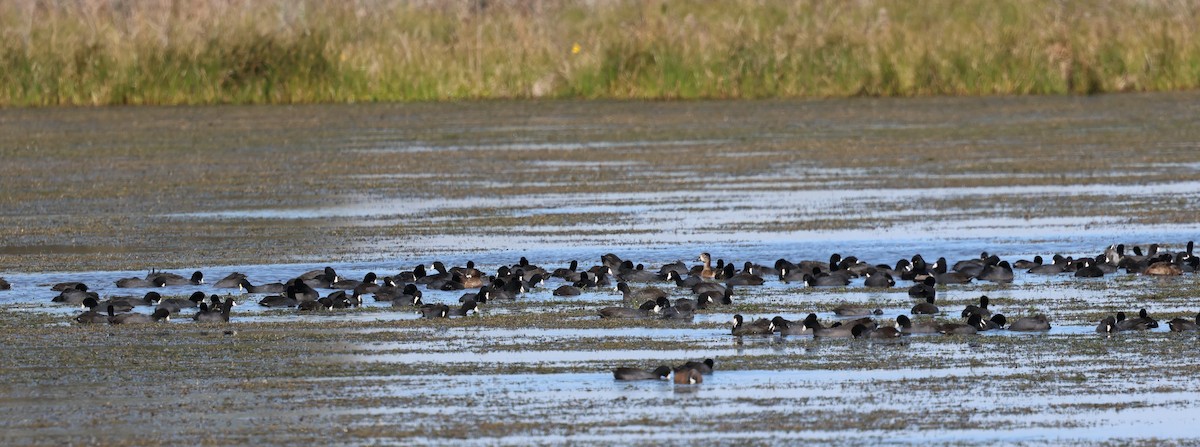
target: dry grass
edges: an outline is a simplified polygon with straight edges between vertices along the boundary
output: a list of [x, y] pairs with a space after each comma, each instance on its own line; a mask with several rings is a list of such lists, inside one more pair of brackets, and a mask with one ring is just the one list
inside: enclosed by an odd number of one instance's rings
[[0, 6], [0, 105], [260, 103], [335, 102], [544, 97], [621, 98], [742, 98], [874, 95], [893, 96], [1081, 93], [1194, 89], [1200, 82], [1200, 39], [1194, 38], [1200, 10], [1193, 1], [1094, 1], [990, 0], [768, 2], [749, 0], [706, 2], [681, 0], [588, 2], [500, 1], [431, 2], [387, 0], [200, 0], [196, 1], [11, 0]]

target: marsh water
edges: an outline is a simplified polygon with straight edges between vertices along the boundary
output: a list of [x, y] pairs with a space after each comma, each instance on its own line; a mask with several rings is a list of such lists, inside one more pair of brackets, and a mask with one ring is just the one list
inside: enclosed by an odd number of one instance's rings
[[[0, 110], [0, 155], [6, 163], [0, 182], [0, 273], [13, 287], [0, 293], [3, 321], [14, 342], [6, 345], [0, 442], [11, 443], [297, 443], [619, 444], [782, 442], [926, 444], [1196, 442], [1197, 337], [1166, 332], [1166, 320], [1199, 312], [1197, 275], [1161, 278], [1119, 273], [1094, 279], [1016, 273], [1014, 282], [939, 286], [939, 320], [956, 320], [962, 307], [988, 294], [993, 310], [1012, 317], [1045, 313], [1054, 325], [1049, 333], [988, 332], [977, 336], [914, 336], [888, 343], [799, 337], [731, 337], [727, 321], [733, 316], [837, 319], [832, 309], [842, 303], [878, 307], [885, 326], [912, 307], [906, 280], [884, 290], [863, 287], [811, 288], [770, 278], [764, 286], [739, 288], [734, 305], [701, 312], [690, 322], [600, 320], [597, 309], [622, 304], [621, 293], [602, 287], [572, 298], [552, 296], [557, 278], [511, 302], [487, 302], [479, 316], [436, 321], [367, 297], [363, 308], [310, 313], [259, 307], [261, 296], [210, 286], [231, 271], [245, 273], [254, 284], [282, 281], [330, 265], [344, 277], [388, 276], [436, 261], [459, 266], [471, 261], [489, 274], [524, 257], [550, 270], [577, 260], [586, 269], [611, 252], [653, 270], [679, 259], [692, 265], [701, 251], [735, 264], [828, 259], [833, 252], [888, 266], [915, 254], [954, 261], [992, 253], [1010, 261], [1041, 255], [1095, 256], [1114, 243], [1179, 251], [1200, 232], [1200, 94], [1069, 97], [707, 102], [508, 102], [318, 106]], [[193, 324], [186, 310], [169, 323], [139, 327], [90, 327], [71, 323], [80, 309], [51, 302], [55, 282], [83, 281], [103, 297], [143, 294], [151, 289], [119, 289], [113, 281], [153, 270], [205, 273], [208, 285], [159, 288], [166, 297], [202, 292], [235, 296], [238, 304], [228, 325]], [[610, 372], [616, 366], [652, 367], [714, 357], [717, 371], [700, 385], [616, 382]], [[1104, 336], [1093, 331], [1100, 317], [1145, 308], [1164, 324], [1157, 330]], [[463, 292], [426, 291], [424, 300], [456, 305]], [[186, 412], [207, 424], [146, 424]], [[673, 298], [690, 297], [690, 291], [662, 282]]]

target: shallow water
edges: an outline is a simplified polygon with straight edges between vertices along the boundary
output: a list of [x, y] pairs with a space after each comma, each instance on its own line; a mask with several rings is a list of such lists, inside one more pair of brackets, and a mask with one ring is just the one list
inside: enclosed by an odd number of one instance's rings
[[[261, 296], [201, 285], [159, 289], [164, 295], [229, 294], [237, 298], [230, 334], [191, 323], [188, 309], [168, 325], [139, 328], [70, 326], [79, 309], [50, 303], [54, 282], [83, 281], [102, 296], [141, 296], [150, 289], [117, 289], [114, 281], [160, 268], [186, 276], [201, 269], [210, 285], [231, 272], [245, 272], [255, 284], [283, 281], [331, 265], [344, 277], [386, 276], [437, 260], [456, 266], [472, 260], [487, 273], [524, 257], [551, 269], [578, 260], [585, 269], [609, 251], [652, 269], [679, 259], [691, 265], [701, 251], [729, 261], [827, 260], [833, 252], [888, 266], [915, 254], [960, 261], [987, 251], [1010, 261], [1040, 255], [1095, 256], [1110, 244], [1181, 246], [1200, 232], [1194, 211], [1200, 203], [1198, 93], [1096, 97], [650, 103], [564, 102], [264, 107], [66, 109], [51, 111], [0, 110], [6, 175], [0, 177], [0, 275], [14, 285], [0, 299], [15, 342], [1, 350], [24, 364], [0, 369], [12, 399], [3, 401], [0, 443], [117, 443], [131, 436], [146, 443], [190, 442], [292, 444], [325, 442], [334, 427], [351, 443], [624, 444], [775, 442], [926, 444], [1082, 444], [1160, 441], [1194, 443], [1196, 371], [1186, 361], [1196, 336], [1165, 333], [1169, 317], [1195, 314], [1200, 277], [1150, 278], [1121, 273], [1096, 280], [1022, 274], [1007, 286], [980, 282], [938, 288], [939, 320], [954, 321], [963, 307], [988, 294], [994, 311], [1010, 317], [1045, 313], [1054, 326], [1047, 334], [989, 331], [976, 337], [912, 336], [896, 342], [729, 336], [731, 315], [799, 320], [810, 312], [829, 325], [840, 303], [881, 308], [884, 326], [915, 305], [904, 281], [892, 289], [814, 288], [776, 282], [735, 289], [735, 305], [700, 312], [690, 322], [601, 321], [595, 311], [622, 303], [620, 293], [605, 287], [574, 297], [554, 297], [557, 278], [512, 302], [487, 302], [479, 316], [435, 322], [365, 297], [364, 309], [310, 313], [259, 307]], [[614, 382], [609, 371], [619, 365], [649, 367], [715, 357], [719, 371], [698, 386]], [[30, 372], [52, 369], [90, 388], [116, 380], [146, 401], [77, 403], [67, 387]], [[1145, 307], [1163, 323], [1148, 333], [1095, 334], [1095, 323], [1103, 316]], [[230, 428], [216, 434], [180, 426], [147, 431], [163, 408], [180, 408]], [[89, 420], [52, 432], [46, 419], [111, 411], [132, 414], [128, 422]], [[456, 304], [463, 292], [424, 291], [424, 302]], [[203, 393], [229, 391], [196, 403], [176, 393]], [[688, 291], [657, 283], [675, 298], [691, 297]], [[24, 416], [35, 403], [47, 416]]]

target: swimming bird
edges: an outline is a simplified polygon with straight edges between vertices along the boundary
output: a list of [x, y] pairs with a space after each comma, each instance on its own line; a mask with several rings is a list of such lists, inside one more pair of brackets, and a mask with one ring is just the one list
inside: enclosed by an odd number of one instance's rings
[[732, 305], [732, 294], [733, 286], [728, 286], [722, 292], [713, 291], [709, 291], [701, 293], [697, 296], [698, 307], [705, 308], [709, 305], [715, 304], [726, 305]]
[[321, 311], [325, 311], [332, 310], [333, 306], [333, 301], [328, 297], [323, 297], [313, 300], [301, 300], [297, 305], [297, 310], [302, 312]]
[[715, 363], [713, 358], [709, 358], [702, 361], [687, 361], [680, 367], [694, 369], [703, 375], [707, 375], [712, 374]]
[[655, 301], [645, 301], [639, 308], [617, 307], [606, 307], [599, 310], [599, 316], [602, 318], [612, 319], [613, 318], [645, 318], [649, 316], [653, 313], [657, 313], [660, 309], [658, 305]]
[[474, 300], [468, 299], [461, 304], [461, 307], [452, 309], [449, 310], [449, 316], [459, 316], [478, 315], [478, 303]]
[[712, 268], [711, 261], [711, 256], [709, 253], [705, 252], [700, 254], [699, 259], [703, 264], [703, 266], [698, 276], [702, 279], [714, 279], [716, 275], [716, 271]]
[[938, 327], [938, 332], [943, 334], [952, 335], [966, 335], [975, 334], [984, 327], [982, 322], [983, 320], [979, 314], [971, 314], [965, 324], [961, 323], [944, 323]]
[[427, 304], [419, 308], [422, 318], [430, 319], [439, 318], [448, 318], [450, 313], [450, 309], [448, 305], [442, 304]]
[[895, 327], [882, 327], [874, 329], [870, 329], [868, 326], [861, 324], [855, 324], [851, 329], [851, 334], [853, 338], [884, 339], [893, 339], [902, 336], [902, 332]]
[[1120, 331], [1116, 323], [1116, 318], [1112, 316], [1109, 316], [1102, 319], [1097, 326], [1095, 330], [1098, 333], [1112, 333]]
[[1123, 331], [1130, 330], [1147, 330], [1159, 327], [1157, 320], [1149, 317], [1145, 308], [1139, 310], [1139, 316], [1128, 320], [1123, 312], [1118, 312], [1116, 319], [1116, 323], [1119, 330]]
[[222, 279], [213, 284], [212, 288], [238, 288], [240, 281], [247, 278], [245, 274], [237, 272], [233, 272]]
[[934, 303], [935, 299], [933, 295], [926, 297], [924, 302], [918, 303], [911, 308], [910, 313], [914, 315], [930, 315], [939, 313], [939, 308]]
[[11, 285], [5, 278], [1, 277], [0, 278], [0, 290], [11, 290]]
[[203, 273], [195, 270], [189, 278], [186, 278], [177, 274], [165, 272], [152, 272], [146, 276], [146, 280], [155, 284], [160, 283], [164, 286], [199, 285], [204, 285], [204, 277]]
[[1047, 331], [1051, 329], [1051, 326], [1046, 315], [1035, 315], [1033, 316], [1022, 317], [1013, 321], [1009, 326], [1009, 331]]
[[1008, 261], [1001, 261], [998, 263], [985, 265], [982, 271], [977, 277], [981, 280], [1002, 283], [1008, 283], [1014, 281], [1014, 274], [1011, 266]]
[[897, 324], [900, 328], [901, 332], [912, 334], [923, 334], [938, 333], [938, 327], [934, 324], [930, 322], [913, 323], [907, 315], [899, 315], [896, 320]]
[[869, 272], [865, 274], [864, 287], [886, 288], [893, 287], [895, 283], [894, 279], [888, 273], [871, 273]]
[[873, 309], [862, 307], [846, 305], [841, 305], [833, 309], [834, 314], [838, 316], [848, 317], [857, 316], [882, 315], [883, 311], [879, 308]]
[[673, 380], [676, 385], [691, 385], [698, 384], [703, 382], [702, 374], [693, 368], [685, 367], [681, 367], [674, 369], [674, 373]]
[[992, 312], [988, 309], [989, 299], [985, 294], [979, 298], [979, 305], [967, 305], [961, 313], [961, 317], [967, 318], [971, 315], [978, 315], [982, 318], [990, 317]]
[[911, 287], [908, 291], [909, 296], [915, 298], [925, 298], [933, 296], [936, 296], [936, 279], [932, 276], [928, 276], [921, 282]]
[[274, 283], [259, 285], [258, 286], [254, 285], [246, 278], [242, 278], [238, 283], [239, 290], [249, 293], [254, 293], [258, 294], [267, 293], [283, 293], [286, 288], [284, 284], [280, 283]]
[[632, 290], [625, 281], [617, 284], [616, 289], [622, 293], [624, 301], [638, 302], [646, 300], [656, 300], [660, 298], [670, 297], [668, 293], [656, 287], [649, 287]]
[[157, 309], [163, 309], [168, 311], [172, 314], [176, 314], [185, 309], [192, 309], [197, 308], [202, 301], [207, 297], [203, 292], [197, 291], [192, 294], [189, 298], [171, 298], [161, 299], [157, 305]]
[[97, 300], [92, 297], [88, 297], [83, 300], [83, 306], [87, 308], [88, 310], [75, 317], [74, 321], [84, 324], [108, 323], [109, 316], [98, 312], [95, 310], [98, 305]]
[[1194, 319], [1190, 320], [1185, 318], [1176, 318], [1169, 321], [1168, 325], [1171, 332], [1194, 332], [1200, 329], [1200, 313], [1197, 313]]
[[108, 322], [113, 325], [126, 324], [142, 324], [163, 321], [169, 321], [170, 312], [166, 309], [159, 308], [151, 315], [136, 313], [115, 314], [114, 309], [109, 305], [107, 314], [109, 315]]
[[733, 336], [755, 335], [772, 335], [774, 331], [774, 326], [772, 322], [764, 318], [761, 318], [751, 323], [744, 323], [743, 315], [737, 314], [733, 318], [730, 323], [734, 324], [731, 331]]
[[[219, 309], [210, 310], [206, 304], [202, 303], [200, 306], [200, 311], [193, 316], [194, 321], [200, 323], [229, 322], [230, 312], [234, 304], [234, 300], [231, 296], [223, 302]], [[216, 294], [211, 297], [217, 298]]]
[[259, 305], [266, 307], [296, 307], [299, 303], [296, 299], [280, 295], [271, 295], [265, 297], [259, 301]]
[[134, 277], [123, 278], [116, 281], [115, 283], [118, 288], [152, 288], [163, 287], [166, 281], [161, 278], [155, 278], [152, 280]]
[[650, 371], [638, 368], [626, 367], [619, 367], [613, 370], [613, 375], [615, 380], [622, 381], [660, 380], [671, 374], [672, 370], [669, 366], [658, 366], [655, 370]]

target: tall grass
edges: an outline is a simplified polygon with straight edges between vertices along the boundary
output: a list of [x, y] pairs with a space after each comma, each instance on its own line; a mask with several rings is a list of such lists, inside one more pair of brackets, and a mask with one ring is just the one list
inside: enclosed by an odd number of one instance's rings
[[794, 1], [746, 0], [707, 1], [701, 0], [461, 0], [9, 0], [0, 2], [0, 105], [263, 103], [386, 101], [540, 97], [595, 98], [742, 98], [875, 95], [1089, 94], [1098, 92], [1193, 89], [1200, 85], [1200, 4], [1184, 0], [924, 0]]

